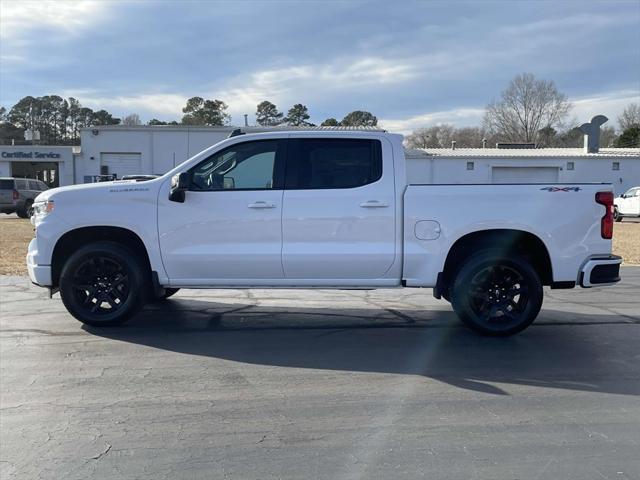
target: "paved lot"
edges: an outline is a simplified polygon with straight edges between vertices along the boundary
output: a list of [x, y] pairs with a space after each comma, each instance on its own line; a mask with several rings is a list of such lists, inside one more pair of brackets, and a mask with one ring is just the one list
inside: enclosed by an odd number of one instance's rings
[[286, 478], [357, 479], [437, 478], [545, 479], [640, 478], [640, 268], [624, 268], [624, 284], [609, 289], [548, 291], [542, 314], [532, 328], [512, 339], [478, 338], [458, 324], [446, 303], [432, 299], [430, 290], [342, 291], [183, 291], [162, 307], [150, 307], [125, 327], [113, 329], [85, 329], [65, 312], [58, 297], [48, 301], [44, 291], [30, 286], [25, 278], [0, 277], [1, 313], [1, 471], [1, 479], [225, 478], [256, 479]]

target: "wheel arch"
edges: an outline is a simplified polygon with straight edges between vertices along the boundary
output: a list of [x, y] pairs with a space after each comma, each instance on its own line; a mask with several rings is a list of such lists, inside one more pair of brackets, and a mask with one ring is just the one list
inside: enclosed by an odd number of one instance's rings
[[142, 239], [138, 234], [131, 230], [123, 227], [109, 226], [85, 226], [65, 232], [57, 241], [54, 247], [51, 258], [52, 278], [53, 288], [59, 285], [60, 274], [64, 265], [64, 261], [78, 248], [87, 244], [99, 241], [111, 241], [125, 246], [132, 250], [135, 254], [139, 255], [148, 272], [151, 273], [151, 263], [147, 248]]
[[457, 271], [466, 259], [480, 250], [489, 248], [498, 250], [508, 254], [517, 254], [528, 260], [539, 275], [543, 285], [551, 285], [553, 281], [553, 269], [549, 252], [544, 242], [536, 235], [527, 231], [515, 229], [490, 229], [471, 232], [461, 237], [454, 242], [448, 252], [442, 272], [439, 276], [438, 289], [443, 292], [447, 291]]

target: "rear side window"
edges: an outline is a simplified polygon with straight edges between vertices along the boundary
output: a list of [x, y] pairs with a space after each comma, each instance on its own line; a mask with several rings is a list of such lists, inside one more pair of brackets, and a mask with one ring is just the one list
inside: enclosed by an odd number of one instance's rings
[[27, 185], [27, 181], [22, 179], [15, 179], [15, 185], [17, 190], [26, 190], [28, 189]]
[[382, 177], [382, 160], [381, 145], [380, 140], [321, 138], [311, 139], [291, 139], [288, 148], [285, 189], [331, 189], [354, 188], [375, 182]]
[[29, 186], [29, 190], [37, 191], [41, 190], [40, 189], [38, 182], [34, 180], [29, 180], [28, 182]]
[[0, 189], [3, 190], [13, 190], [14, 188], [14, 181], [12, 180], [0, 180]]

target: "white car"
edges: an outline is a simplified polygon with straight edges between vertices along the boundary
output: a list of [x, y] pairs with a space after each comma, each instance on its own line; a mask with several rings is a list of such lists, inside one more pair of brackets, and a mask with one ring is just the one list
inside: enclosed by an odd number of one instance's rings
[[[613, 223], [613, 192], [610, 184], [419, 185], [408, 178], [401, 136], [379, 131], [330, 131], [314, 130], [236, 135], [207, 149], [157, 179], [141, 182], [112, 182], [70, 186], [47, 191], [37, 197], [33, 221], [36, 233], [28, 248], [27, 263], [32, 282], [60, 293], [63, 303], [74, 317], [90, 325], [118, 325], [134, 315], [145, 302], [166, 298], [181, 288], [433, 288], [434, 297], [447, 299], [465, 324], [483, 334], [507, 336], [525, 329], [536, 317], [542, 305], [544, 284], [553, 288], [588, 287], [618, 283], [621, 258], [611, 254]], [[572, 216], [551, 214], [559, 209], [572, 212]]]
[[619, 222], [625, 217], [640, 217], [640, 186], [637, 186], [630, 189], [620, 196], [614, 199], [614, 219]]

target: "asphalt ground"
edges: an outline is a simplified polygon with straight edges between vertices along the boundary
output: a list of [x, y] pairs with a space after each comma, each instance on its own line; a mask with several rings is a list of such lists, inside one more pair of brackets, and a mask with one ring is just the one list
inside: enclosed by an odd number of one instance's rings
[[48, 300], [45, 290], [32, 286], [25, 277], [0, 277], [0, 479], [218, 479], [416, 479], [640, 479], [640, 267], [624, 267], [622, 284], [606, 288], [546, 291], [545, 305], [537, 321], [522, 334], [508, 339], [481, 338], [460, 325], [446, 302], [433, 299], [429, 289], [358, 291], [262, 290], [185, 290], [162, 304], [152, 305], [123, 327], [104, 329], [85, 328], [65, 311], [58, 296]]

